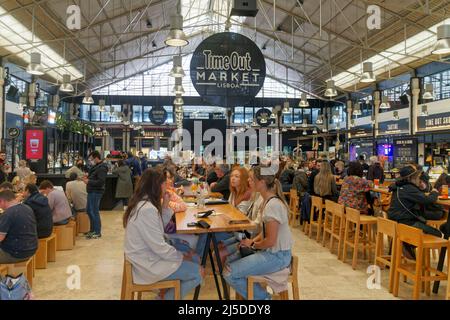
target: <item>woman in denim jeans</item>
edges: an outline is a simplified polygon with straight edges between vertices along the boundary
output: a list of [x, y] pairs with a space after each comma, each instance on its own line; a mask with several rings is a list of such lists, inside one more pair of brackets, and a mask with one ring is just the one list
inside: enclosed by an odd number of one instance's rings
[[[256, 192], [259, 192], [264, 201], [261, 208], [262, 212], [263, 231], [258, 235], [251, 239], [245, 239], [240, 242], [240, 247], [250, 247], [257, 250], [256, 253], [243, 257], [240, 256], [240, 252], [228, 257], [224, 277], [228, 284], [235, 289], [235, 291], [245, 298], [247, 297], [247, 277], [253, 275], [263, 275], [273, 273], [281, 270], [289, 266], [291, 261], [291, 250], [293, 242], [288, 222], [288, 206], [284, 198], [280, 182], [276, 178], [272, 168], [256, 166], [250, 173], [250, 181], [254, 184]], [[254, 289], [254, 296], [255, 300], [271, 299], [270, 295], [257, 283]]]

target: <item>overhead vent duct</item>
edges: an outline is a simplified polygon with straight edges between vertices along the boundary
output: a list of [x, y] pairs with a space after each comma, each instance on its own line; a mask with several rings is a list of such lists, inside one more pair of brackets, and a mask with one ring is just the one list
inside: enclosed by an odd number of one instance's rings
[[233, 16], [237, 16], [254, 17], [257, 15], [258, 11], [256, 0], [234, 0], [233, 6], [230, 15]]

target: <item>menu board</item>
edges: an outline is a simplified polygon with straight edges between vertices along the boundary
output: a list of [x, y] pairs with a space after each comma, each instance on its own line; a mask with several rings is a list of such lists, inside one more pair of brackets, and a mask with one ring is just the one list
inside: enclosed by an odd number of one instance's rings
[[417, 140], [414, 138], [403, 138], [399, 139], [394, 139], [394, 168], [400, 168], [410, 163], [417, 163]]
[[29, 160], [42, 160], [43, 158], [44, 142], [44, 131], [42, 130], [27, 130], [26, 133], [26, 159]]

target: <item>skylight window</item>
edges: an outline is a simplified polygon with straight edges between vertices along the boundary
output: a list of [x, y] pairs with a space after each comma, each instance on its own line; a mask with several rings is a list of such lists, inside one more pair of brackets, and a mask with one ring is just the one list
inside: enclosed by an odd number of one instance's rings
[[[446, 24], [450, 24], [450, 18], [437, 24], [426, 30], [406, 39], [406, 43], [403, 41], [372, 57], [363, 62], [373, 62], [374, 73], [377, 75], [381, 74], [402, 64], [407, 64], [431, 54], [431, 50], [436, 40], [435, 34], [439, 25]], [[359, 76], [361, 73], [362, 68], [361, 64], [357, 64], [346, 71], [338, 74], [334, 78], [336, 86], [343, 88], [347, 88], [359, 82]]]
[[75, 80], [83, 77], [82, 73], [77, 70], [74, 66], [68, 65], [67, 61], [47, 45], [43, 43], [41, 39], [35, 35], [34, 38], [34, 50], [32, 45], [33, 37], [32, 32], [3, 8], [0, 5], [0, 45], [10, 52], [28, 63], [30, 60], [30, 53], [34, 51], [41, 53], [42, 58], [41, 63], [45, 69], [45, 73], [55, 79], [61, 80], [63, 74], [70, 74], [73, 80]]

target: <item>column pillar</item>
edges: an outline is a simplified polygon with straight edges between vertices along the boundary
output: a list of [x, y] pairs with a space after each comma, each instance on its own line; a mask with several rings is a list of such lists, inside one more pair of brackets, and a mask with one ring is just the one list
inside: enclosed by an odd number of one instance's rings
[[345, 137], [346, 140], [344, 146], [345, 144], [345, 148], [344, 152], [345, 154], [349, 154], [350, 143], [350, 139], [351, 135], [350, 130], [352, 127], [352, 115], [353, 111], [352, 100], [350, 99], [348, 99], [346, 103], [347, 115], [347, 133]]
[[373, 122], [372, 120], [373, 126], [373, 154], [377, 156], [377, 147], [375, 139], [378, 135], [378, 123], [379, 107], [381, 103], [381, 91], [377, 90], [373, 92], [374, 109], [372, 113], [373, 117]]
[[411, 90], [412, 96], [411, 98], [412, 100], [410, 104], [410, 134], [415, 134], [417, 131], [417, 123], [418, 109], [420, 93], [421, 92], [420, 87], [420, 82], [419, 78], [415, 77], [411, 79]]
[[4, 142], [5, 123], [6, 122], [5, 115], [6, 113], [5, 108], [5, 96], [4, 87], [5, 81], [4, 76], [5, 74], [4, 69], [2, 65], [2, 60], [0, 57], [0, 150], [2, 150], [6, 147], [4, 146]]

